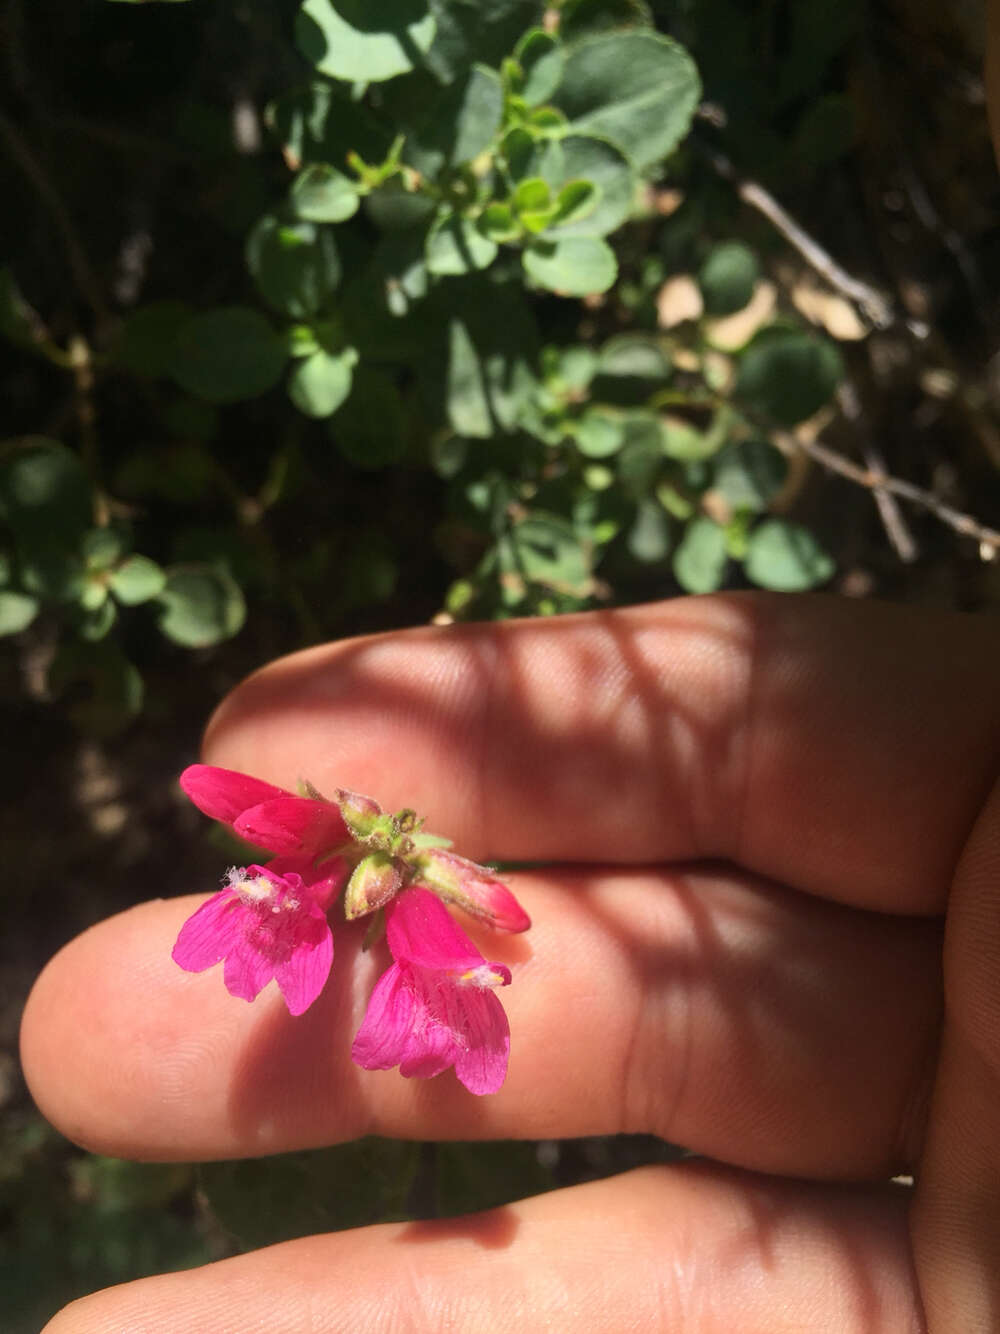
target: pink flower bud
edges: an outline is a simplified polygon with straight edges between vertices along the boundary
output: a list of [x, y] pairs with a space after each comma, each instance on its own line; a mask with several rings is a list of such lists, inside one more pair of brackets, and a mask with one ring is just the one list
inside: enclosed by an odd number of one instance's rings
[[348, 883], [344, 898], [344, 912], [349, 921], [383, 908], [396, 894], [403, 885], [403, 872], [396, 862], [384, 852], [375, 851], [362, 859], [355, 868]]
[[349, 830], [355, 839], [364, 840], [370, 835], [382, 813], [382, 808], [374, 799], [345, 789], [337, 789], [334, 794], [334, 799]]
[[414, 884], [424, 885], [445, 902], [454, 904], [470, 914], [500, 930], [520, 932], [530, 928], [530, 919], [509, 889], [486, 868], [444, 849], [433, 848], [424, 851], [414, 863], [417, 872]]

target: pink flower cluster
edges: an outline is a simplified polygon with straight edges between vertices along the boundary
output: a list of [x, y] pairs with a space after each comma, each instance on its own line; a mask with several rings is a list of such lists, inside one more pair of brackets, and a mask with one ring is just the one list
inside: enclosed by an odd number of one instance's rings
[[305, 1012], [323, 989], [332, 966], [335, 940], [327, 917], [343, 890], [343, 914], [349, 919], [384, 911], [386, 941], [394, 962], [378, 981], [352, 1048], [353, 1060], [365, 1069], [399, 1068], [404, 1077], [432, 1077], [453, 1066], [459, 1080], [475, 1095], [496, 1092], [506, 1076], [510, 1027], [494, 989], [511, 983], [510, 969], [485, 959], [443, 906], [450, 902], [502, 931], [525, 931], [531, 922], [510, 891], [487, 869], [447, 851], [444, 841], [425, 834], [412, 810], [388, 815], [370, 798], [340, 789], [329, 802], [311, 789], [303, 797], [231, 770], [196, 764], [181, 774], [180, 785], [197, 807], [251, 844], [276, 854], [269, 863], [229, 869], [222, 889], [198, 908], [181, 929], [171, 957], [186, 971], [200, 972], [224, 960], [223, 981], [231, 994], [251, 1002], [273, 978], [292, 1016]]

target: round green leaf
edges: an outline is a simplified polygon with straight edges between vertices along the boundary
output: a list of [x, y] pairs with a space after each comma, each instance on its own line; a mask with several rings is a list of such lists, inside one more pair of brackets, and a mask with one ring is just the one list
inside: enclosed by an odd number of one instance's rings
[[159, 597], [162, 608], [158, 620], [159, 629], [167, 638], [180, 645], [192, 648], [209, 647], [233, 636], [242, 628], [246, 614], [245, 601], [241, 589], [229, 575], [213, 566], [177, 566], [167, 571], [165, 587]]
[[733, 510], [758, 512], [766, 509], [771, 501], [783, 486], [788, 472], [788, 461], [784, 454], [768, 441], [763, 439], [751, 439], [726, 445], [716, 457], [714, 468], [713, 489], [719, 492]]
[[39, 530], [42, 525], [53, 531], [53, 536], [73, 530], [74, 536], [90, 526], [92, 513], [90, 479], [79, 457], [61, 442], [41, 437], [28, 437], [0, 458], [0, 513], [19, 537], [44, 536]]
[[91, 643], [70, 640], [62, 644], [48, 672], [47, 686], [56, 698], [73, 686], [82, 687], [71, 693], [63, 706], [75, 725], [85, 731], [108, 736], [120, 731], [142, 708], [143, 681], [135, 666], [128, 661], [113, 642]]
[[673, 364], [660, 339], [654, 335], [635, 332], [616, 335], [606, 341], [600, 349], [595, 395], [609, 397], [615, 401], [638, 402], [645, 400], [668, 380], [673, 372]]
[[134, 554], [124, 561], [109, 575], [109, 585], [114, 596], [122, 605], [137, 605], [150, 600], [162, 592], [166, 584], [166, 575], [159, 565], [145, 556]]
[[305, 415], [316, 418], [330, 417], [340, 407], [350, 393], [353, 368], [359, 359], [354, 348], [349, 348], [337, 354], [331, 354], [321, 350], [297, 363], [289, 379], [289, 395], [293, 402]]
[[379, 82], [407, 73], [417, 65], [434, 40], [437, 25], [424, 0], [318, 0], [305, 0], [295, 22], [295, 39], [304, 56], [324, 74], [351, 82]]
[[699, 516], [689, 522], [673, 559], [673, 571], [678, 582], [686, 591], [696, 594], [710, 593], [719, 588], [723, 581], [728, 560], [726, 537], [723, 528], [705, 516]]
[[528, 106], [536, 106], [547, 101], [553, 94], [558, 86], [562, 72], [564, 60], [563, 50], [554, 37], [540, 28], [534, 28], [525, 33], [513, 52], [524, 74], [524, 82], [519, 94]]
[[749, 536], [745, 565], [746, 576], [758, 586], [774, 591], [790, 592], [811, 589], [829, 580], [836, 569], [833, 560], [811, 533], [800, 525], [775, 517], [761, 522]]
[[293, 183], [290, 192], [290, 205], [296, 217], [302, 221], [336, 223], [350, 218], [359, 209], [360, 197], [350, 179], [326, 163], [315, 163], [302, 170]]
[[738, 242], [729, 242], [714, 247], [700, 269], [698, 276], [706, 313], [711, 316], [726, 316], [744, 308], [751, 300], [759, 274], [759, 267], [754, 253], [746, 246]]
[[572, 130], [604, 136], [625, 150], [641, 170], [670, 154], [687, 132], [701, 92], [697, 70], [687, 51], [672, 40], [649, 31], [618, 31], [584, 39], [568, 50], [560, 82], [551, 99], [566, 114]]
[[12, 590], [0, 590], [0, 637], [20, 633], [34, 620], [40, 609], [39, 601], [30, 595]]
[[99, 528], [88, 531], [84, 536], [81, 548], [81, 553], [88, 568], [92, 570], [105, 570], [121, 557], [125, 549], [124, 539], [119, 532], [111, 528]]
[[523, 265], [529, 276], [543, 288], [565, 296], [583, 296], [606, 291], [612, 287], [617, 277], [617, 262], [611, 248], [600, 238], [593, 236], [569, 236], [558, 240], [537, 242], [523, 253]]
[[627, 220], [633, 209], [638, 180], [634, 167], [620, 148], [607, 140], [588, 135], [572, 134], [562, 138], [546, 141], [536, 146], [531, 155], [520, 164], [525, 173], [543, 178], [555, 194], [559, 194], [570, 184], [590, 183], [595, 189], [592, 207], [580, 217], [568, 216], [562, 222], [557, 217], [552, 224], [552, 231], [557, 228], [560, 236], [572, 234], [602, 236], [613, 232]]
[[741, 357], [739, 371], [733, 392], [735, 399], [743, 398], [752, 406], [781, 425], [791, 426], [809, 417], [829, 400], [843, 374], [843, 361], [837, 348], [831, 341], [793, 330], [770, 328], [756, 336]]
[[645, 563], [656, 563], [666, 556], [670, 547], [670, 526], [668, 516], [656, 499], [648, 497], [639, 501], [635, 520], [626, 538], [629, 551], [638, 560]]
[[589, 458], [605, 458], [617, 453], [624, 443], [625, 437], [625, 425], [623, 419], [618, 415], [598, 408], [587, 411], [577, 423], [574, 434], [577, 446], [581, 454]]
[[428, 236], [426, 246], [426, 265], [429, 272], [440, 276], [449, 275], [461, 275], [487, 268], [497, 256], [498, 248], [495, 242], [483, 235], [472, 220], [455, 214], [450, 214], [435, 224]]
[[259, 312], [247, 307], [235, 306], [220, 308], [195, 316], [184, 325], [178, 333], [172, 369], [173, 378], [188, 392], [214, 403], [228, 403], [256, 397], [272, 387], [280, 379], [287, 357], [285, 344]]
[[247, 264], [264, 299], [276, 310], [298, 320], [307, 319], [320, 311], [341, 280], [341, 267], [332, 231], [313, 222], [290, 222], [273, 213], [261, 218], [248, 237], [246, 249]]

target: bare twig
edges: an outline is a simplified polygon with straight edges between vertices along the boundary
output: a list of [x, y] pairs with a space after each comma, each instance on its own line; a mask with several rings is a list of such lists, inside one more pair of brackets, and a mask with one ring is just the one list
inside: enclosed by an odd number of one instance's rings
[[65, 246], [68, 262], [78, 290], [90, 307], [99, 329], [105, 329], [111, 321], [110, 313], [105, 303], [100, 282], [83, 246], [68, 210], [60, 194], [18, 130], [6, 116], [0, 114], [0, 135], [5, 140], [9, 153], [32, 183], [49, 212]]
[[896, 322], [898, 315], [890, 298], [879, 290], [847, 273], [819, 243], [804, 230], [770, 192], [755, 181], [741, 176], [727, 157], [713, 150], [707, 150], [708, 159], [718, 174], [732, 184], [738, 196], [748, 205], [764, 216], [784, 238], [831, 287], [854, 304], [873, 327], [884, 329]]
[[[873, 488], [873, 495], [888, 537], [900, 560], [907, 565], [917, 559], [919, 553], [917, 544], [909, 528], [893, 493], [884, 486], [879, 485]], [[845, 419], [852, 424], [870, 475], [886, 475], [887, 471], [884, 456], [865, 428], [861, 405], [856, 389], [849, 379], [841, 384], [837, 394], [838, 402]]]
[[904, 500], [930, 513], [953, 530], [978, 542], [983, 560], [994, 560], [1000, 553], [1000, 531], [982, 524], [974, 518], [942, 502], [931, 493], [907, 481], [894, 477], [877, 467], [862, 467], [819, 441], [801, 438], [789, 432], [773, 432], [774, 439], [785, 449], [804, 453], [828, 470], [842, 476], [874, 493], [884, 492]]

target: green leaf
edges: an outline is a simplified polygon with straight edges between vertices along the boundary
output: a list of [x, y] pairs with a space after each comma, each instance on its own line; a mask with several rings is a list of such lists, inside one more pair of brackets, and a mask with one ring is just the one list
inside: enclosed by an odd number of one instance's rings
[[365, 201], [365, 210], [377, 227], [384, 232], [410, 231], [428, 222], [437, 208], [435, 200], [428, 195], [407, 189], [402, 179], [397, 177], [390, 180], [369, 195]]
[[719, 451], [724, 437], [712, 429], [701, 431], [682, 418], [670, 415], [661, 418], [663, 434], [663, 448], [665, 456], [685, 462], [698, 462], [711, 457]]
[[559, 191], [549, 226], [554, 227], [584, 220], [593, 214], [600, 199], [600, 187], [588, 180], [575, 180], [567, 183]]
[[98, 642], [108, 635], [116, 622], [118, 613], [114, 602], [108, 597], [106, 588], [102, 586], [97, 591], [105, 594], [99, 602], [95, 597], [92, 605], [82, 604], [84, 614], [78, 618], [76, 627], [79, 637], [88, 642]]
[[470, 441], [451, 433], [439, 433], [433, 437], [430, 443], [430, 459], [433, 470], [438, 476], [449, 479], [457, 475], [463, 468], [467, 460], [470, 448]]
[[428, 271], [439, 276], [450, 275], [462, 275], [487, 268], [496, 257], [498, 249], [494, 241], [483, 235], [473, 220], [456, 214], [448, 214], [437, 222], [428, 235], [426, 246], [426, 263]]
[[566, 114], [572, 130], [603, 136], [623, 148], [641, 170], [651, 166], [671, 153], [688, 131], [701, 92], [697, 69], [687, 52], [671, 39], [648, 31], [619, 31], [582, 40], [568, 50], [559, 85], [551, 99]]
[[369, 1138], [333, 1148], [275, 1156], [264, 1159], [205, 1164], [198, 1169], [199, 1185], [216, 1220], [246, 1249], [401, 1217], [417, 1166], [419, 1146], [410, 1142]]
[[382, 468], [398, 461], [406, 450], [406, 417], [398, 390], [392, 378], [362, 362], [354, 373], [351, 393], [330, 424], [330, 433], [342, 454], [357, 467], [368, 469]]
[[742, 355], [733, 394], [734, 398], [746, 400], [751, 406], [781, 425], [791, 426], [811, 416], [831, 398], [844, 372], [843, 362], [837, 346], [824, 338], [792, 330], [772, 327], [757, 334]]
[[482, 66], [473, 66], [466, 78], [442, 90], [432, 101], [407, 139], [404, 158], [425, 176], [434, 177], [447, 167], [453, 169], [478, 157], [492, 142], [500, 127], [503, 111], [503, 89], [497, 72]]
[[759, 512], [765, 510], [784, 485], [788, 472], [788, 461], [784, 454], [767, 440], [756, 438], [732, 443], [723, 448], [716, 457], [712, 487], [718, 491], [733, 510]]
[[443, 401], [451, 428], [459, 435], [477, 439], [513, 432], [535, 384], [531, 369], [538, 335], [523, 292], [516, 286], [469, 280], [440, 285], [432, 314], [443, 319], [443, 337], [427, 340], [422, 376], [428, 401], [438, 411]]
[[42, 437], [27, 437], [6, 448], [0, 456], [0, 516], [6, 520], [20, 543], [26, 541], [34, 545], [51, 540], [58, 545], [77, 545], [92, 521], [91, 485], [87, 472], [77, 454], [59, 442]]
[[728, 558], [725, 532], [721, 526], [705, 516], [698, 516], [689, 522], [673, 559], [673, 571], [678, 582], [688, 593], [701, 594], [713, 592], [720, 587], [724, 579]]
[[663, 465], [663, 434], [661, 424], [657, 416], [648, 412], [634, 412], [626, 416], [626, 442], [617, 459], [617, 469], [623, 494], [627, 497], [638, 501], [646, 497], [654, 487]]
[[530, 155], [522, 155], [517, 163], [521, 174], [542, 177], [557, 195], [572, 184], [576, 190], [583, 181], [595, 188], [594, 205], [583, 217], [568, 216], [553, 221], [561, 236], [571, 234], [601, 236], [611, 233], [624, 223], [632, 213], [638, 181], [634, 168], [620, 148], [606, 140], [588, 135], [572, 134], [533, 146]]
[[533, 177], [524, 178], [518, 182], [514, 191], [512, 200], [514, 208], [519, 212], [539, 212], [549, 209], [552, 204], [552, 196], [550, 188], [546, 181], [540, 177]]
[[745, 563], [746, 577], [759, 586], [772, 591], [790, 592], [807, 590], [827, 582], [835, 572], [834, 561], [810, 532], [802, 526], [783, 519], [765, 519], [750, 533]]
[[479, 218], [478, 224], [480, 232], [485, 236], [498, 243], [509, 242], [521, 235], [521, 229], [510, 206], [506, 203], [494, 202], [485, 208]]
[[360, 204], [360, 197], [351, 180], [333, 167], [323, 163], [314, 163], [304, 169], [292, 184], [290, 192], [290, 206], [296, 218], [304, 221], [337, 223], [346, 220], [353, 216]]
[[38, 599], [28, 594], [3, 588], [0, 592], [0, 637], [19, 633], [30, 625], [41, 609]]
[[80, 552], [88, 569], [100, 571], [107, 569], [123, 555], [125, 548], [124, 538], [117, 530], [110, 528], [97, 528], [89, 531], [84, 535]]
[[134, 554], [122, 562], [109, 576], [110, 589], [114, 596], [121, 604], [129, 606], [141, 604], [159, 595], [166, 587], [166, 575], [159, 565], [141, 554]]
[[661, 340], [655, 335], [635, 332], [616, 335], [606, 341], [600, 350], [596, 380], [593, 389], [594, 396], [623, 404], [638, 403], [646, 400], [669, 380], [673, 372], [673, 364]]
[[635, 519], [626, 539], [628, 549], [635, 559], [644, 563], [653, 563], [663, 560], [669, 551], [671, 539], [669, 519], [663, 508], [655, 498], [647, 497], [639, 501]]
[[189, 393], [215, 404], [229, 403], [253, 398], [267, 391], [280, 379], [287, 357], [285, 344], [260, 313], [246, 306], [220, 307], [187, 320], [178, 332], [171, 372], [178, 384]]
[[592, 589], [592, 577], [589, 557], [572, 525], [559, 516], [536, 512], [530, 514], [512, 529], [511, 540], [515, 554], [512, 570], [528, 580], [556, 591], [577, 596], [586, 596]]
[[533, 28], [523, 35], [513, 53], [523, 72], [524, 82], [519, 91], [522, 98], [528, 106], [536, 106], [549, 100], [558, 86], [564, 63], [563, 49], [553, 36], [540, 28]]
[[296, 364], [289, 379], [289, 395], [292, 401], [305, 415], [316, 418], [330, 417], [343, 403], [351, 391], [353, 369], [358, 361], [357, 351], [352, 347], [336, 354], [320, 350]]
[[601, 239], [594, 236], [569, 236], [558, 240], [536, 242], [523, 253], [523, 265], [529, 276], [543, 288], [565, 296], [577, 297], [608, 291], [613, 285], [617, 276], [617, 264], [613, 250]]
[[305, 0], [295, 21], [295, 37], [301, 53], [325, 75], [351, 82], [379, 82], [407, 73], [419, 64], [434, 40], [437, 25], [424, 0], [379, 0], [376, 5], [369, 0]]
[[574, 436], [580, 453], [589, 458], [606, 458], [618, 452], [624, 444], [626, 435], [625, 423], [621, 415], [597, 408], [593, 408], [586, 412], [575, 425]]
[[185, 647], [200, 648], [212, 646], [234, 636], [244, 626], [246, 607], [242, 591], [230, 575], [212, 565], [172, 566], [166, 573], [166, 584], [158, 599], [162, 608], [158, 618], [159, 629], [170, 640]]
[[250, 233], [246, 247], [247, 264], [261, 294], [274, 309], [295, 319], [307, 319], [321, 311], [340, 282], [341, 266], [332, 231], [316, 223], [284, 221], [278, 214], [269, 214], [262, 217]]
[[698, 280], [703, 296], [705, 312], [711, 316], [726, 316], [744, 308], [751, 300], [759, 275], [759, 267], [754, 253], [740, 242], [727, 242], [713, 248], [699, 271]]

